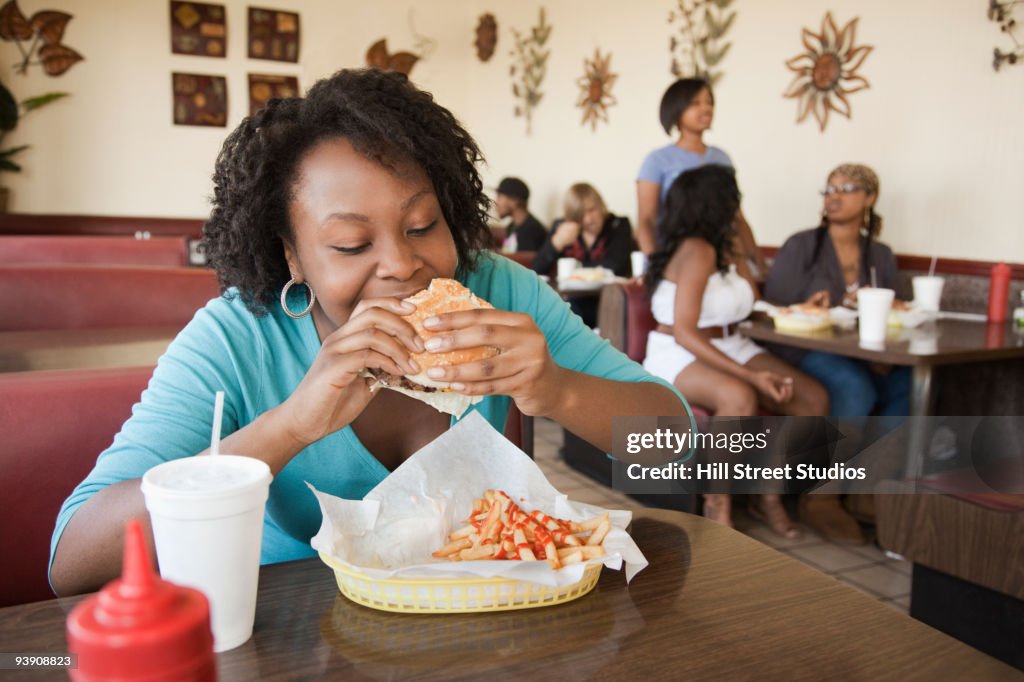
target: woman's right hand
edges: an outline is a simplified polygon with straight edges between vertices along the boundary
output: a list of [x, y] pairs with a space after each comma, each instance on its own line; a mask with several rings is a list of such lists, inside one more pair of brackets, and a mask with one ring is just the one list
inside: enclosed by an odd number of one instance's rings
[[777, 403], [783, 404], [789, 401], [793, 395], [793, 379], [767, 370], [753, 371], [749, 378], [750, 383], [754, 386], [757, 391]]
[[580, 223], [568, 220], [561, 222], [552, 237], [551, 241], [556, 251], [560, 252], [569, 246], [577, 240], [581, 232], [581, 227]]
[[395, 298], [381, 298], [361, 301], [344, 324], [325, 338], [316, 358], [297, 388], [279, 408], [285, 410], [284, 423], [292, 438], [307, 446], [343, 428], [356, 419], [373, 397], [369, 387], [373, 381], [362, 376], [364, 370], [374, 368], [396, 375], [417, 374], [421, 368], [410, 358], [410, 353], [424, 351], [423, 343], [411, 325], [400, 316], [414, 312], [415, 306]]

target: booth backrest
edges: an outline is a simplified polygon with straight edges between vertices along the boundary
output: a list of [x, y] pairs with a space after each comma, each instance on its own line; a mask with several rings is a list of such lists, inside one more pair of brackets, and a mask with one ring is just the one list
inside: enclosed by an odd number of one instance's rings
[[0, 331], [19, 331], [55, 329], [186, 325], [197, 310], [220, 293], [214, 272], [200, 268], [64, 264], [0, 264]]
[[80, 215], [0, 213], [0, 234], [21, 235], [35, 234], [98, 235], [133, 235], [137, 232], [147, 232], [154, 236], [184, 236], [196, 239], [201, 237], [204, 219]]
[[184, 267], [188, 265], [188, 237], [155, 237], [148, 239], [137, 239], [131, 236], [76, 236], [54, 235], [0, 235], [0, 264], [21, 263], [75, 263], [148, 265]]
[[0, 574], [0, 606], [52, 598], [47, 578], [49, 545], [56, 517], [63, 501], [92, 468], [98, 455], [110, 444], [138, 400], [152, 372], [152, 367], [21, 372], [0, 374], [0, 429], [5, 444], [0, 448], [0, 496], [5, 510], [0, 529], [0, 555], [4, 564]]
[[610, 284], [604, 287], [601, 292], [598, 311], [598, 326], [602, 336], [608, 339], [614, 347], [622, 351], [634, 361], [642, 362], [646, 353], [647, 336], [657, 325], [651, 312], [649, 294], [641, 281], [632, 280], [627, 282]]

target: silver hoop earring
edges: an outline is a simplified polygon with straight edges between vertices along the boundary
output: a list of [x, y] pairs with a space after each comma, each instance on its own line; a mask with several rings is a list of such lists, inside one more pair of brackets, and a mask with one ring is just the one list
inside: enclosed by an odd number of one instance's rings
[[280, 303], [283, 310], [288, 316], [294, 319], [299, 319], [309, 314], [314, 306], [316, 299], [313, 289], [309, 286], [307, 282], [300, 282], [306, 286], [309, 293], [309, 302], [306, 308], [297, 314], [288, 308], [287, 301], [287, 295], [290, 289], [296, 282], [294, 277], [287, 282], [282, 290], [280, 298]]

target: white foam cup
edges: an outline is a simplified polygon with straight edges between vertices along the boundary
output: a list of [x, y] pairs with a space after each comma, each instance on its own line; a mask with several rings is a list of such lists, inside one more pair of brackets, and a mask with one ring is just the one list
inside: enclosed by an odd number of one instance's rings
[[940, 308], [940, 302], [944, 284], [944, 278], [936, 276], [916, 276], [912, 278], [913, 295], [915, 307], [924, 311], [937, 312]]
[[867, 287], [861, 287], [857, 292], [859, 327], [859, 338], [861, 342], [876, 345], [884, 342], [886, 337], [889, 316], [894, 298], [894, 290], [890, 289]]
[[648, 261], [647, 256], [641, 251], [633, 251], [631, 254], [631, 265], [633, 277], [643, 277], [646, 273]]
[[558, 280], [563, 280], [568, 279], [581, 263], [574, 258], [563, 257], [558, 259], [557, 264], [557, 276]]
[[169, 581], [201, 590], [209, 598], [215, 652], [225, 651], [243, 644], [252, 634], [256, 602], [264, 512], [272, 477], [267, 464], [254, 458], [230, 455], [190, 457], [169, 461], [152, 468], [143, 476], [141, 488], [150, 514], [161, 576]]

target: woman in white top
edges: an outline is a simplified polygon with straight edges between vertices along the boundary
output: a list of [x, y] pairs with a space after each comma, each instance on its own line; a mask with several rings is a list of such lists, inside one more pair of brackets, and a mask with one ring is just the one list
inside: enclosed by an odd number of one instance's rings
[[[735, 234], [735, 218], [740, 196], [731, 167], [708, 165], [682, 173], [673, 183], [666, 198], [666, 209], [661, 229], [664, 240], [652, 256], [646, 282], [652, 291], [652, 311], [659, 327], [650, 334], [644, 366], [651, 373], [673, 383], [691, 402], [704, 406], [719, 416], [756, 416], [760, 407], [786, 416], [828, 415], [828, 394], [818, 382], [780, 360], [737, 332], [736, 325], [749, 315], [757, 294], [744, 259], [735, 259], [730, 243]], [[762, 495], [751, 499], [750, 510], [786, 538], [800, 535], [788, 517], [778, 495]], [[730, 497], [724, 494], [705, 494], [705, 516], [731, 526]]]

